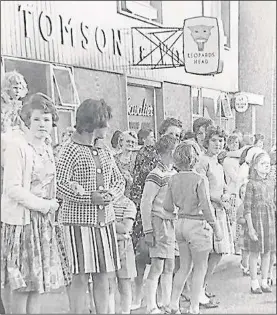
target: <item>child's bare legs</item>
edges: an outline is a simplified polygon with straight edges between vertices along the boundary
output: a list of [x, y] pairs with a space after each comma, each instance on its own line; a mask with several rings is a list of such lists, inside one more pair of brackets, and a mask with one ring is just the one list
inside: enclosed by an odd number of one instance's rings
[[12, 293], [11, 304], [11, 310], [12, 314], [27, 314], [27, 303], [29, 294], [27, 291], [26, 293], [24, 292], [13, 291]]
[[208, 284], [211, 277], [214, 272], [215, 269], [219, 263], [222, 257], [222, 254], [218, 254], [218, 253], [213, 252], [209, 254], [208, 262], [208, 266], [204, 281], [204, 289], [207, 284]]
[[159, 277], [160, 277], [163, 271], [164, 265], [164, 259], [156, 258], [151, 258], [151, 265], [146, 284], [147, 292], [147, 311], [150, 311], [156, 308], [157, 308], [156, 299], [157, 290]]
[[72, 282], [70, 286], [67, 289], [68, 296], [69, 300], [70, 310], [71, 314], [82, 314], [84, 311], [84, 305], [86, 305], [86, 294], [88, 283], [88, 275], [86, 274], [75, 274], [77, 275], [73, 275]]
[[173, 281], [173, 285], [169, 308], [175, 310], [179, 309], [179, 300], [185, 283], [192, 269], [192, 259], [191, 252], [187, 243], [185, 242], [181, 242], [183, 243], [178, 243], [179, 247], [180, 257], [180, 267], [176, 273]]
[[167, 258], [164, 262], [164, 267], [163, 272], [161, 276], [161, 285], [162, 301], [162, 305], [165, 306], [169, 305], [170, 301], [171, 294], [172, 290], [172, 282], [174, 266], [174, 259]]
[[194, 272], [193, 272], [191, 288], [190, 307], [190, 312], [196, 314], [200, 313], [199, 312], [199, 308], [200, 296], [203, 289], [203, 285], [208, 265], [208, 259], [210, 251], [209, 250], [205, 251], [197, 252], [193, 251], [191, 252], [193, 263]]
[[262, 282], [261, 284], [263, 288], [268, 287], [267, 280], [270, 264], [270, 252], [268, 251], [267, 253], [261, 254], [261, 268]]
[[93, 289], [94, 299], [95, 303], [96, 313], [99, 314], [106, 314], [108, 313], [109, 299], [109, 274], [107, 273], [97, 273], [93, 274], [93, 284], [94, 282]]
[[249, 267], [249, 251], [245, 250], [242, 250], [242, 256], [241, 263], [243, 267], [248, 269]]
[[127, 278], [129, 279], [118, 278], [118, 285], [120, 296], [121, 304], [122, 314], [130, 314], [131, 310], [132, 298], [132, 290], [131, 279]]
[[141, 260], [143, 259], [138, 259], [136, 256], [136, 262], [137, 276], [134, 280], [135, 287], [134, 298], [133, 304], [136, 306], [141, 305], [141, 303], [143, 296], [143, 280], [146, 267], [147, 263]]
[[3, 288], [1, 288], [1, 297], [5, 311], [6, 314], [11, 314], [11, 300], [12, 296], [11, 291], [9, 285], [5, 285], [5, 287]]
[[110, 314], [114, 314], [116, 313], [115, 308], [115, 297], [116, 285], [116, 281], [115, 277], [111, 277], [113, 278], [109, 278], [109, 306], [108, 313]]
[[276, 262], [276, 251], [272, 251], [270, 254], [270, 262], [268, 276], [267, 276], [269, 283], [269, 285], [272, 285], [273, 279], [273, 269], [274, 265]]
[[259, 288], [259, 283], [257, 277], [257, 265], [259, 254], [260, 253], [254, 252], [250, 252], [249, 257], [249, 265], [251, 281], [251, 286], [254, 290], [258, 288]]

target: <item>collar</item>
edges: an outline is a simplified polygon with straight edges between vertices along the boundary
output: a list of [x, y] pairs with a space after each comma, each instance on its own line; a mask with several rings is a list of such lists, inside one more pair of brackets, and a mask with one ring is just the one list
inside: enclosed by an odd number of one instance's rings
[[172, 171], [173, 169], [172, 165], [171, 167], [166, 166], [163, 162], [159, 161], [158, 161], [157, 165], [163, 172]]
[[100, 140], [96, 140], [95, 144], [93, 144], [89, 143], [86, 139], [83, 138], [81, 134], [80, 134], [76, 131], [72, 134], [71, 139], [74, 143], [75, 143], [80, 145], [93, 147], [98, 148], [103, 148], [104, 146], [103, 142]]

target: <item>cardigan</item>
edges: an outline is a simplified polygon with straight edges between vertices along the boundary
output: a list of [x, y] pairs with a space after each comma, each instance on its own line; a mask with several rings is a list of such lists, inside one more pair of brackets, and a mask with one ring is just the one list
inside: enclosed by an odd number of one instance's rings
[[50, 205], [49, 200], [38, 197], [31, 193], [31, 188], [32, 172], [34, 160], [34, 153], [33, 149], [24, 133], [18, 130], [16, 130], [6, 143], [5, 151], [2, 156], [4, 160], [3, 192], [1, 199], [1, 221], [4, 223], [14, 225], [25, 225], [30, 224], [30, 210], [39, 211], [44, 209], [49, 211]]

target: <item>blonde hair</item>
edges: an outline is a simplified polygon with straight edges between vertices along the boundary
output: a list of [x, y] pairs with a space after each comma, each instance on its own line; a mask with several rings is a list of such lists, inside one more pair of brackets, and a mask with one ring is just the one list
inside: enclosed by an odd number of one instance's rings
[[173, 155], [173, 158], [175, 166], [180, 170], [192, 170], [198, 160], [196, 150], [193, 144], [185, 143], [187, 142], [181, 142], [176, 148]]
[[4, 77], [2, 78], [1, 85], [1, 91], [4, 92], [8, 93], [12, 88], [13, 85], [21, 85], [22, 88], [21, 93], [21, 98], [25, 97], [27, 95], [28, 91], [27, 84], [23, 75], [22, 75], [15, 70], [10, 72], [5, 73]]

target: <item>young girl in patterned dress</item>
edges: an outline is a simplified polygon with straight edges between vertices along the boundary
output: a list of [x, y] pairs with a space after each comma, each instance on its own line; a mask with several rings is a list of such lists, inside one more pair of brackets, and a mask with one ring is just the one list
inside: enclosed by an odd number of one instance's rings
[[[244, 201], [244, 215], [247, 222], [248, 232], [247, 238], [250, 254], [249, 262], [250, 266], [251, 286], [251, 292], [254, 294], [259, 294], [272, 292], [272, 291], [267, 282], [270, 260], [270, 254], [272, 251], [276, 251], [276, 220], [275, 216], [276, 206], [274, 202], [274, 195], [272, 182], [267, 178], [270, 171], [270, 158], [268, 154], [264, 152], [253, 157], [249, 171], [249, 181], [246, 188], [246, 193]], [[259, 254], [261, 255], [261, 262], [262, 276], [261, 287], [257, 278], [257, 262]]]
[[51, 134], [52, 126], [58, 117], [53, 102], [45, 95], [38, 93], [32, 96], [28, 103], [24, 104], [20, 114], [22, 119], [28, 128], [28, 132], [20, 136], [14, 135], [7, 144], [6, 150], [4, 154], [4, 167], [3, 190], [1, 210], [1, 280], [4, 287], [10, 286], [13, 293], [11, 305], [13, 314], [40, 313], [40, 294], [59, 288], [65, 285], [63, 274], [53, 222], [53, 216], [59, 205], [55, 197], [55, 164], [51, 146], [46, 144], [45, 139]]

